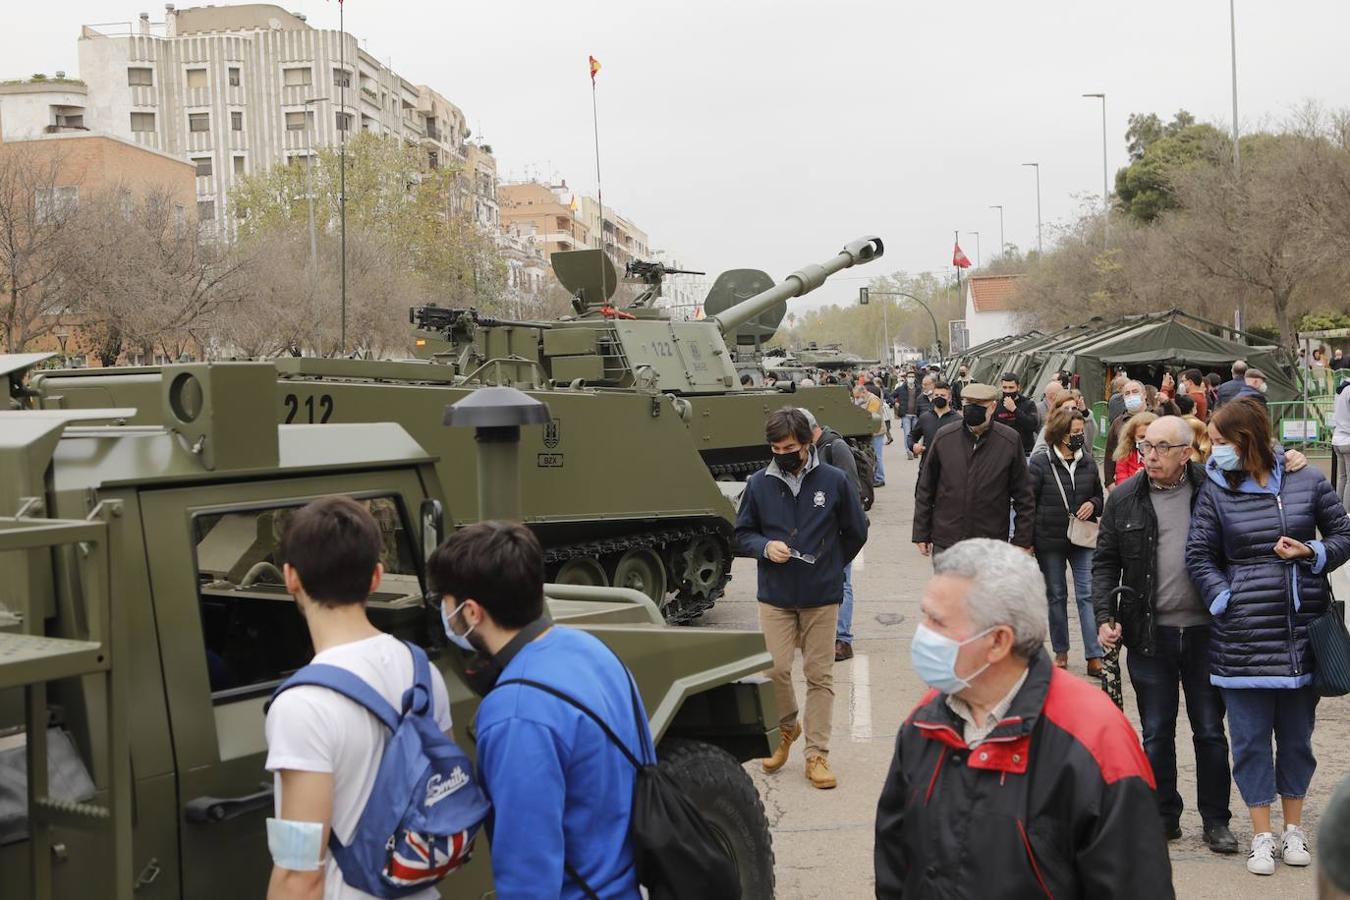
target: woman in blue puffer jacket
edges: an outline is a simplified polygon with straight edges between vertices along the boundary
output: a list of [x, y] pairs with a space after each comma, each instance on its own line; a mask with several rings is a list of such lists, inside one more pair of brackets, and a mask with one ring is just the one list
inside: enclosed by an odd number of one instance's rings
[[[1307, 626], [1326, 611], [1331, 596], [1326, 575], [1350, 558], [1350, 519], [1330, 483], [1313, 467], [1286, 472], [1282, 453], [1273, 448], [1267, 411], [1255, 400], [1241, 399], [1222, 405], [1208, 425], [1213, 450], [1206, 468], [1208, 479], [1195, 503], [1186, 556], [1191, 575], [1212, 616], [1210, 662], [1211, 682], [1220, 688], [1227, 708], [1234, 776], [1252, 819], [1255, 836], [1247, 865], [1254, 874], [1274, 874], [1276, 839], [1271, 832], [1270, 806], [1280, 794], [1284, 825], [1279, 855], [1287, 865], [1309, 865], [1311, 858], [1301, 824], [1302, 803], [1316, 765], [1311, 745], [1318, 696], [1311, 684], [1314, 665]], [[1272, 755], [1272, 735], [1279, 755]]]

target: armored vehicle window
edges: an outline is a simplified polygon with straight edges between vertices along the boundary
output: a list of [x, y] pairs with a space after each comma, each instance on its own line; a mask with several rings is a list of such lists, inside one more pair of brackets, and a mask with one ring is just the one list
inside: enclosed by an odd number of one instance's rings
[[[285, 590], [277, 550], [288, 519], [302, 505], [297, 503], [264, 508], [201, 513], [193, 518], [193, 533], [199, 589], [199, 604], [213, 702], [222, 703], [264, 695], [312, 658], [313, 652], [305, 625], [292, 597]], [[384, 575], [380, 589], [368, 602], [368, 616], [376, 627], [403, 639], [423, 642], [426, 620], [417, 558], [407, 525], [409, 520], [397, 497], [358, 498], [379, 522], [384, 539]]]

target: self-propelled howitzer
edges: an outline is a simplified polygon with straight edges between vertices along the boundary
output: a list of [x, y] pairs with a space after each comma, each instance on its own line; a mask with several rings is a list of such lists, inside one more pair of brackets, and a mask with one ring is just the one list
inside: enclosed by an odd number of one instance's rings
[[708, 320], [672, 320], [669, 309], [656, 305], [661, 283], [646, 269], [635, 279], [648, 286], [630, 305], [620, 308], [610, 304], [619, 280], [609, 259], [600, 249], [554, 253], [551, 261], [560, 282], [573, 296], [576, 315], [549, 321], [507, 321], [470, 310], [428, 306], [410, 310], [420, 349], [471, 380], [537, 385], [541, 376], [555, 384], [604, 389], [627, 389], [672, 395], [712, 473], [722, 479], [740, 479], [761, 467], [769, 460], [761, 426], [767, 413], [783, 405], [803, 406], [846, 437], [865, 439], [876, 429], [872, 417], [854, 406], [844, 388], [783, 386], [792, 392], [741, 387], [735, 345], [737, 330], [758, 328], [761, 336], [771, 335], [788, 301], [820, 287], [833, 273], [878, 259], [885, 252], [880, 237], [867, 236], [851, 242], [826, 262], [804, 266], [776, 284], [765, 273], [745, 268], [722, 273], [705, 304], [721, 306]]

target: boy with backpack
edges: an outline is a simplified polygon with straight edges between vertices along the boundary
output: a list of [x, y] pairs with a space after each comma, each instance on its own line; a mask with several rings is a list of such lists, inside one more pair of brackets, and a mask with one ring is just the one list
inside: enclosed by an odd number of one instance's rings
[[657, 760], [645, 711], [626, 667], [601, 641], [585, 632], [553, 624], [544, 611], [544, 553], [533, 533], [519, 523], [483, 522], [459, 529], [438, 548], [427, 564], [433, 599], [440, 597], [442, 619], [451, 642], [488, 658], [496, 676], [476, 714], [478, 768], [493, 805], [491, 844], [496, 897], [639, 898], [636, 844], [631, 830], [640, 766]]
[[435, 883], [469, 859], [477, 826], [486, 816], [487, 804], [473, 778], [470, 763], [448, 737], [452, 721], [445, 683], [422, 650], [375, 629], [365, 614], [366, 598], [381, 584], [383, 543], [379, 527], [366, 507], [347, 497], [326, 497], [296, 511], [282, 537], [279, 553], [286, 585], [306, 623], [315, 651], [314, 660], [279, 688], [266, 713], [267, 769], [275, 773], [276, 813], [267, 823], [268, 843], [274, 864], [268, 892], [270, 900], [297, 897], [349, 900], [377, 896], [437, 900]]

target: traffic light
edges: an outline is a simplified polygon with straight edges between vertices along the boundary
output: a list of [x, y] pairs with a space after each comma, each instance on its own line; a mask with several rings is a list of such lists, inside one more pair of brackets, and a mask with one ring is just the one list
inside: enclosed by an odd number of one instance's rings
[[860, 305], [867, 305], [869, 302], [869, 287], [860, 287], [859, 292], [860, 290], [859, 299]]

